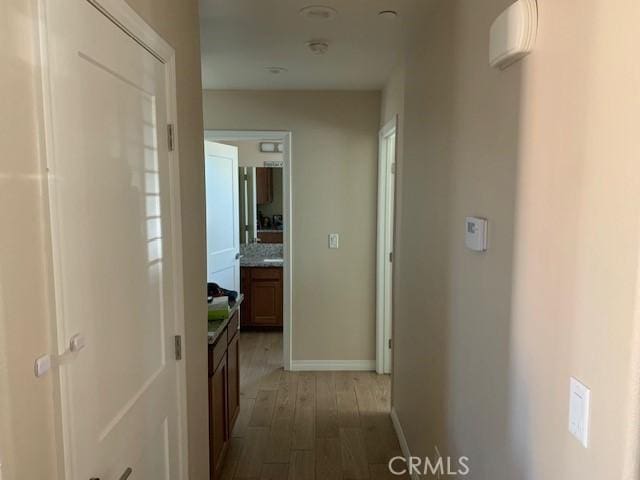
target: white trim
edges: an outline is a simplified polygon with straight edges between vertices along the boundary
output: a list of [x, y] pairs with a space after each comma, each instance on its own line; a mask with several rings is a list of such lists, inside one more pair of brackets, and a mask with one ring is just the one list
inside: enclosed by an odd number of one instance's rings
[[283, 232], [283, 303], [284, 307], [283, 324], [283, 365], [285, 370], [292, 370], [293, 314], [292, 306], [293, 274], [294, 267], [292, 253], [292, 237], [293, 207], [291, 182], [292, 176], [292, 133], [287, 131], [249, 131], [227, 130], [204, 130], [204, 140], [216, 141], [265, 140], [282, 141], [284, 145], [283, 160], [283, 221], [284, 225]]
[[[411, 456], [410, 450], [407, 441], [401, 424], [396, 411], [393, 406], [391, 409], [390, 415], [394, 429], [400, 445], [402, 453], [408, 464]], [[411, 475], [412, 480], [419, 480], [419, 474], [415, 473]]]
[[[392, 166], [388, 164], [387, 139], [392, 135], [397, 135], [397, 117], [395, 117], [379, 131], [378, 185], [377, 204], [377, 242], [376, 265], [376, 371], [381, 374], [391, 373], [390, 358], [385, 363], [385, 354], [388, 350], [387, 344], [390, 338], [390, 331], [386, 331], [385, 325], [393, 320], [387, 318], [387, 314], [392, 315], [391, 308], [386, 308], [392, 303], [392, 264], [389, 260], [392, 245], [387, 245], [387, 238], [394, 232], [388, 232], [386, 218], [395, 216], [392, 204], [388, 200], [393, 198], [393, 192], [389, 192], [389, 182], [395, 182], [395, 176], [391, 171]], [[393, 176], [389, 181], [389, 175]]]
[[291, 370], [296, 371], [375, 371], [375, 360], [293, 360]]
[[[139, 44], [165, 65], [166, 95], [167, 104], [166, 121], [174, 126], [174, 150], [168, 152], [170, 173], [171, 209], [173, 264], [175, 295], [174, 300], [175, 334], [185, 336], [183, 267], [179, 158], [175, 50], [140, 16], [123, 0], [86, 0]], [[55, 164], [52, 131], [52, 122], [48, 38], [47, 8], [56, 8], [46, 0], [37, 0], [38, 28], [36, 33], [41, 67], [41, 91], [38, 96], [41, 102], [40, 151], [42, 168], [45, 172], [49, 164]], [[42, 182], [45, 222], [50, 232], [46, 247], [51, 260], [48, 270], [50, 281], [50, 298], [52, 351], [65, 351], [64, 339], [58, 333], [58, 322], [62, 315], [62, 306], [56, 297], [55, 285], [60, 283], [56, 273], [60, 269], [55, 266], [60, 260], [56, 254], [55, 246], [58, 238], [55, 203], [55, 191], [47, 175], [42, 175]], [[177, 383], [178, 432], [180, 449], [178, 453], [179, 480], [187, 479], [189, 474], [188, 455], [187, 379], [186, 364], [185, 360], [176, 363]], [[59, 478], [66, 478], [66, 472], [70, 471], [69, 455], [71, 451], [69, 434], [64, 426], [68, 416], [65, 410], [60, 375], [54, 377], [55, 432], [57, 444], [62, 446], [57, 449]]]

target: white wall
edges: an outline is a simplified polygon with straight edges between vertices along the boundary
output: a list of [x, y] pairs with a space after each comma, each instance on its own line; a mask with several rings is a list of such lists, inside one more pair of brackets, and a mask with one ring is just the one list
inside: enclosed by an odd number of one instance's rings
[[[377, 155], [377, 135], [380, 112], [380, 94], [376, 92], [280, 91], [258, 92], [204, 91], [205, 129], [257, 130], [277, 130], [292, 131], [293, 255], [293, 360], [375, 360], [375, 258]], [[340, 250], [328, 250], [328, 233], [340, 233]]]
[[[638, 426], [638, 256], [640, 244], [640, 147], [635, 120], [640, 110], [638, 59], [634, 49], [639, 39], [640, 3], [623, 0], [539, 0], [540, 29], [534, 54], [504, 72], [488, 68], [488, 38], [490, 23], [511, 0], [435, 0], [417, 18], [405, 64], [404, 147], [400, 171], [401, 216], [396, 245], [394, 403], [413, 455], [434, 455], [436, 445], [443, 455], [469, 455], [473, 480], [636, 479]], [[568, 384], [574, 374], [592, 389], [591, 444], [586, 450], [568, 433]], [[481, 215], [489, 218], [489, 251], [481, 255], [464, 250], [464, 215]]]

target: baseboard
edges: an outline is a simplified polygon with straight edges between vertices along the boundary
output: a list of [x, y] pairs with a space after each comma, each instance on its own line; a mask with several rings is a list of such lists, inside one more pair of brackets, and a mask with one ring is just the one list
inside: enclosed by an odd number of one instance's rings
[[291, 365], [291, 370], [294, 371], [375, 371], [375, 360], [292, 360]]
[[[401, 424], [394, 407], [392, 407], [390, 415], [401, 449], [403, 455], [409, 464], [411, 455], [407, 441]], [[412, 480], [419, 480], [419, 475], [415, 473], [411, 475]]]

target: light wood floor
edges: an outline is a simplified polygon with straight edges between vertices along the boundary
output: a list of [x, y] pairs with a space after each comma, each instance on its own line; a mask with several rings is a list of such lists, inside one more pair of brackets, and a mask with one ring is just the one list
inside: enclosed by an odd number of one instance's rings
[[285, 372], [282, 368], [282, 332], [242, 332], [240, 340], [241, 358], [241, 411], [235, 427], [223, 471], [222, 479], [279, 480], [315, 480], [399, 479], [388, 472], [387, 461], [401, 452], [389, 417], [390, 403], [390, 381], [388, 376], [380, 376], [372, 372]]

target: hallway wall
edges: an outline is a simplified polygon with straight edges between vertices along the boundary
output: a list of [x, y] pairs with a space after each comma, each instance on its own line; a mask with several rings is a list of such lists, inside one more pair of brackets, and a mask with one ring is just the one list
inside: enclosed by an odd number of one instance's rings
[[[0, 236], [0, 463], [2, 467], [2, 480], [55, 480], [59, 478], [54, 419], [54, 370], [38, 380], [33, 375], [34, 359], [52, 350], [50, 301], [48, 235], [42, 188], [44, 169], [40, 155], [40, 79], [37, 31], [37, 2], [33, 0], [7, 0], [0, 3], [0, 91], [4, 92], [0, 100], [0, 142], [3, 152], [0, 162], [0, 224], [4, 227]], [[208, 479], [208, 429], [206, 419], [208, 414], [206, 324], [198, 319], [205, 318], [204, 178], [198, 4], [196, 0], [177, 2], [166, 0], [127, 0], [176, 50], [179, 135], [185, 288], [186, 348], [187, 373], [190, 379], [188, 402], [191, 480]]]
[[[377, 161], [377, 136], [380, 114], [380, 92], [344, 91], [204, 91], [204, 129], [245, 130], [284, 130], [292, 132], [293, 264], [293, 360], [358, 360], [373, 361], [375, 357], [375, 276]], [[340, 249], [328, 250], [328, 233], [340, 233]]]
[[[637, 287], [640, 217], [640, 148], [633, 128], [640, 105], [638, 65], [630, 46], [638, 43], [639, 6], [627, 0], [601, 1], [539, 0], [540, 30], [534, 54], [503, 72], [488, 67], [488, 33], [491, 22], [511, 1], [440, 0], [424, 7], [423, 16], [417, 16], [405, 63], [404, 150], [399, 169], [400, 220], [397, 229], [393, 399], [412, 454], [435, 456], [436, 446], [443, 455], [468, 455], [473, 480], [634, 479], [637, 459], [629, 453], [638, 436], [637, 362], [632, 354], [632, 345], [638, 345]], [[581, 378], [592, 390], [591, 445], [586, 451], [567, 431], [569, 376]], [[464, 216], [477, 215], [489, 218], [489, 250], [484, 254], [472, 253], [464, 248]]]

